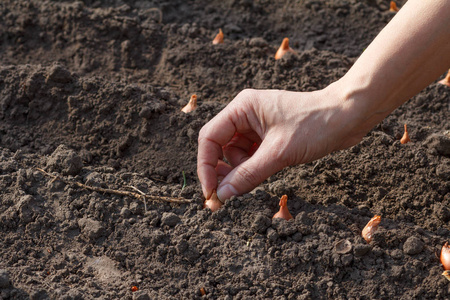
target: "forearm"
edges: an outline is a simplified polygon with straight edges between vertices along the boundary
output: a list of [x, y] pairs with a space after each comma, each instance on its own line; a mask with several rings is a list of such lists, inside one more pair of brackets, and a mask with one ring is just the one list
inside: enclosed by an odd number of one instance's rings
[[344, 100], [344, 104], [353, 118], [353, 125], [363, 132], [367, 132], [395, 109], [435, 80], [450, 67], [450, 0], [409, 0], [362, 54], [345, 76], [329, 87], [338, 90]]

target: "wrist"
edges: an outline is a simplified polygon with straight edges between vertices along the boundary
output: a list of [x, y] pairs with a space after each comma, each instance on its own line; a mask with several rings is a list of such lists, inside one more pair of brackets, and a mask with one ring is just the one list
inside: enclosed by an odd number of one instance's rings
[[326, 99], [331, 99], [336, 107], [336, 112], [330, 120], [329, 125], [330, 130], [334, 131], [335, 143], [336, 147], [334, 151], [347, 148], [356, 144], [379, 122], [389, 113], [375, 110], [371, 107], [372, 101], [370, 93], [363, 87], [365, 86], [362, 82], [350, 85], [342, 79], [331, 84], [322, 90]]

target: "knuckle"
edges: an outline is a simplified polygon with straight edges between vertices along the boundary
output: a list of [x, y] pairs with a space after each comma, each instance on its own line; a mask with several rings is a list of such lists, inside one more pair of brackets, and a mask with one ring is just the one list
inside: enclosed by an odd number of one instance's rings
[[257, 90], [253, 89], [245, 89], [241, 91], [236, 98], [237, 99], [241, 101], [247, 101], [255, 99], [257, 96]]
[[249, 170], [244, 166], [240, 166], [236, 171], [241, 178], [251, 186], [254, 186], [260, 183], [261, 179], [261, 177], [256, 174], [258, 173], [252, 172]]
[[252, 95], [256, 93], [256, 89], [248, 88], [245, 89], [240, 92], [240, 94], [247, 95]]
[[207, 124], [203, 126], [200, 130], [198, 136], [198, 142], [200, 142], [205, 139], [207, 132]]

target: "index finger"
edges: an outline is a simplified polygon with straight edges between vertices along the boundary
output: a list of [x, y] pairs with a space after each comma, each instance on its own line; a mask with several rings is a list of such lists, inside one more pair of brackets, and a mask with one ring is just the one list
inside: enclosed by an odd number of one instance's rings
[[216, 169], [219, 160], [223, 158], [222, 146], [228, 143], [234, 135], [236, 131], [236, 127], [231, 116], [230, 109], [227, 107], [217, 115], [204, 126], [199, 133], [198, 144], [197, 167], [197, 173], [202, 186], [202, 190], [205, 197], [209, 199], [213, 189], [216, 189], [218, 184]]

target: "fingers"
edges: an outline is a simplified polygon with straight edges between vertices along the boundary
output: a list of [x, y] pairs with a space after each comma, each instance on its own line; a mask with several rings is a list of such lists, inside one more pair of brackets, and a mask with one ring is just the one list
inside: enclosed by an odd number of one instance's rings
[[223, 152], [224, 156], [233, 167], [239, 165], [250, 157], [254, 152], [254, 143], [258, 144], [261, 143], [261, 139], [257, 134], [253, 132], [254, 133], [244, 135], [239, 133], [235, 134], [231, 141], [223, 147]]
[[233, 167], [221, 160], [219, 160], [217, 165], [216, 167], [216, 171], [218, 178], [218, 180], [219, 182], [223, 180], [233, 168]]
[[217, 195], [222, 201], [229, 198], [234, 195], [239, 195], [251, 191], [268, 177], [281, 170], [285, 165], [276, 159], [279, 157], [278, 149], [272, 145], [267, 145], [270, 143], [263, 142], [255, 154], [230, 171], [222, 181], [217, 189]]
[[[202, 185], [202, 190], [205, 197], [209, 199], [213, 189], [216, 189], [218, 181], [216, 170], [218, 165], [218, 161], [222, 159], [223, 155], [222, 150], [222, 145], [226, 144], [232, 137], [234, 135], [235, 129], [234, 125], [225, 117], [220, 117], [218, 114], [216, 117], [203, 127], [199, 134], [198, 144], [197, 167], [198, 176]], [[222, 128], [225, 130], [213, 131], [214, 128]]]
[[218, 163], [223, 157], [222, 147], [228, 143], [229, 143], [237, 131], [237, 126], [246, 129], [248, 128], [248, 123], [242, 123], [243, 118], [245, 120], [248, 118], [242, 116], [235, 110], [235, 106], [229, 105], [217, 115], [202, 128], [199, 134], [198, 143], [197, 168], [198, 176], [202, 185], [202, 190], [205, 197], [209, 199], [213, 189], [217, 189], [218, 179], [216, 169]]
[[[208, 199], [211, 195], [213, 190], [217, 189], [218, 179], [228, 176], [231, 171], [231, 167], [221, 163], [224, 154], [222, 147], [226, 145], [225, 150], [228, 158], [232, 161], [232, 165], [242, 163], [249, 152], [245, 153], [244, 149], [250, 149], [255, 142], [259, 140], [259, 136], [255, 133], [255, 127], [259, 127], [259, 122], [256, 117], [254, 111], [253, 103], [256, 96], [254, 91], [249, 90], [245, 90], [238, 95], [230, 104], [210, 121], [202, 128], [199, 134], [198, 143], [197, 170], [198, 176], [201, 183], [204, 196]], [[245, 133], [248, 139], [249, 137], [252, 143], [241, 140], [239, 136], [231, 143], [230, 142], [236, 133]]]

